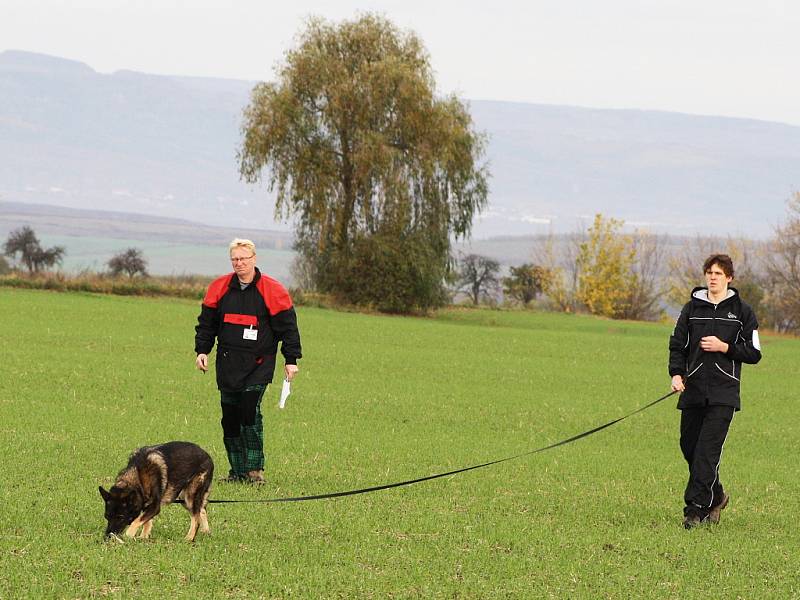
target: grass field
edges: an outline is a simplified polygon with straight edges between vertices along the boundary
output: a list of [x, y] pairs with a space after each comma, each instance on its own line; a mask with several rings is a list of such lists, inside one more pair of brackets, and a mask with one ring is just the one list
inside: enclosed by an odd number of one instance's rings
[[[188, 517], [180, 506], [168, 506], [157, 519], [150, 541], [103, 542], [103, 505], [96, 487], [109, 485], [134, 447], [175, 439], [195, 441], [212, 453], [219, 475], [227, 471], [214, 378], [193, 370], [193, 329], [198, 309], [196, 302], [0, 289], [0, 441], [3, 500], [0, 506], [0, 598], [280, 598], [425, 597], [444, 598], [799, 598], [800, 594], [798, 515], [797, 405], [799, 340], [763, 335], [764, 361], [744, 373], [743, 404], [726, 445], [722, 474], [733, 500], [720, 525], [687, 532], [681, 528], [682, 493], [686, 472], [677, 444], [678, 416], [673, 398], [574, 444], [499, 465], [407, 487], [332, 500], [270, 504], [216, 504], [208, 509], [212, 533], [187, 544]], [[298, 312], [306, 357], [285, 410], [277, 410], [277, 388], [268, 390], [264, 405], [269, 484], [258, 488], [216, 482], [212, 499], [249, 499], [333, 492], [423, 476], [532, 450], [607, 422], [665, 393], [668, 325], [614, 322], [579, 316], [453, 309], [428, 319], [364, 315], [300, 307]]]

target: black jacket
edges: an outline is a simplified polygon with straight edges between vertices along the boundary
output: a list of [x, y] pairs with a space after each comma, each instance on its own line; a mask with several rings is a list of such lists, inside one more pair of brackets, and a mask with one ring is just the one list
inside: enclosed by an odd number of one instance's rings
[[195, 353], [210, 354], [216, 338], [218, 344], [216, 366], [217, 385], [221, 391], [238, 392], [251, 385], [269, 383], [273, 378], [278, 341], [286, 364], [295, 364], [302, 355], [296, 316], [289, 294], [279, 282], [264, 275], [257, 268], [254, 279], [243, 291], [234, 272], [223, 276], [211, 283], [204, 298], [196, 328]]
[[[725, 405], [740, 409], [740, 383], [742, 363], [756, 364], [760, 361], [761, 355], [757, 320], [751, 308], [743, 301], [735, 288], [729, 288], [728, 298], [715, 305], [709, 300], [707, 287], [696, 287], [692, 293], [691, 300], [682, 309], [669, 342], [669, 375], [684, 375], [686, 388], [679, 398], [678, 409], [709, 405]], [[704, 352], [700, 347], [700, 338], [713, 335], [730, 345], [727, 353]]]

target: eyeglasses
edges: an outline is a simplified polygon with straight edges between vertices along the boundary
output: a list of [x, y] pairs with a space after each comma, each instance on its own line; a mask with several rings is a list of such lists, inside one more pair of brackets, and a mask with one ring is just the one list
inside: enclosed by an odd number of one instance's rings
[[240, 262], [244, 262], [252, 258], [253, 258], [254, 254], [250, 256], [244, 257], [232, 257], [231, 256], [230, 261], [235, 264]]

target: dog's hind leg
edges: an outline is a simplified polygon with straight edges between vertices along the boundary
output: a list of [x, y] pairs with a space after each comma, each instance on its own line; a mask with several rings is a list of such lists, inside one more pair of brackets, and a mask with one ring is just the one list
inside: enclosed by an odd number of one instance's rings
[[199, 515], [200, 523], [200, 530], [204, 533], [210, 533], [210, 528], [208, 523], [207, 508], [208, 499], [210, 492], [210, 479], [206, 479], [203, 483], [203, 487], [201, 495], [201, 499]]
[[210, 528], [208, 523], [207, 512], [205, 508], [201, 510], [199, 517], [200, 519], [200, 531], [207, 534], [210, 533]]
[[185, 539], [188, 541], [193, 542], [195, 538], [199, 522], [198, 516], [193, 513], [189, 516], [191, 516], [191, 520], [190, 527]]
[[199, 513], [200, 525], [200, 531], [204, 533], [210, 533], [210, 528], [208, 523], [208, 519], [206, 507], [208, 495], [208, 493], [206, 493], [203, 499], [203, 506]]
[[182, 492], [184, 502], [184, 506], [190, 514], [190, 527], [185, 538], [188, 541], [194, 541], [199, 523], [200, 523], [196, 510], [194, 492], [194, 481]]
[[191, 518], [191, 525], [186, 537], [187, 541], [193, 541], [195, 537], [198, 527], [204, 533], [210, 533], [208, 522], [206, 507], [211, 483], [211, 471], [209, 470], [198, 474], [183, 490], [184, 507], [189, 511]]

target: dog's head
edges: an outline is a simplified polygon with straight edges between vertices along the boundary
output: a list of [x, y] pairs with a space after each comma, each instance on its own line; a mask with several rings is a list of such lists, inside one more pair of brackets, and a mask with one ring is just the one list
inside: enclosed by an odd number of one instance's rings
[[139, 490], [115, 485], [108, 491], [99, 485], [99, 491], [105, 503], [105, 517], [107, 521], [105, 536], [108, 537], [113, 534], [119, 534], [141, 514], [143, 507], [143, 497]]

